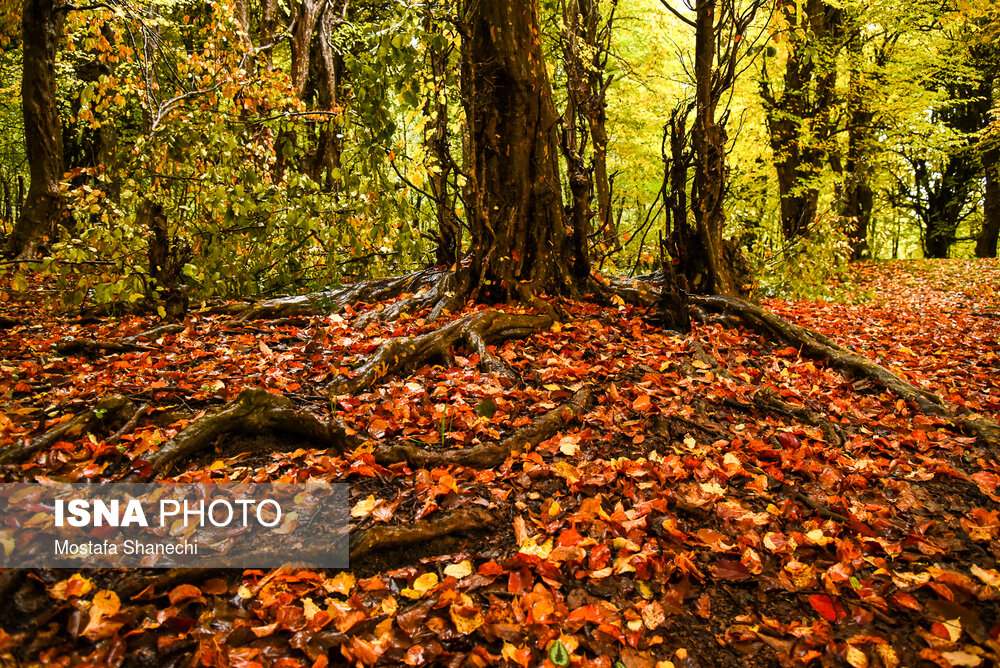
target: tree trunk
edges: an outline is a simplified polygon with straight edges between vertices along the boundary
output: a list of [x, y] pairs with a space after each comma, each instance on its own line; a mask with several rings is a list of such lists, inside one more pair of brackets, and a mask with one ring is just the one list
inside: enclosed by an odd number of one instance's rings
[[575, 255], [573, 262], [573, 275], [578, 281], [586, 279], [590, 275], [589, 240], [593, 213], [591, 206], [594, 190], [593, 179], [585, 161], [587, 137], [586, 118], [583, 108], [589, 103], [590, 93], [589, 79], [581, 52], [581, 42], [586, 42], [585, 18], [579, 0], [568, 0], [564, 8], [565, 33], [563, 37], [563, 61], [566, 74], [567, 93], [566, 108], [561, 119], [560, 137], [563, 154], [566, 162], [571, 196], [570, 217]]
[[56, 7], [54, 0], [24, 0], [22, 17], [23, 66], [22, 77], [22, 104], [26, 153], [29, 165], [30, 183], [24, 207], [8, 241], [8, 252], [13, 255], [28, 257], [35, 254], [38, 244], [44, 237], [53, 235], [61, 213], [59, 181], [63, 172], [62, 134], [57, 106], [55, 60], [63, 22], [63, 12]]
[[976, 256], [981, 258], [992, 257], [997, 257], [998, 241], [1000, 234], [1000, 146], [994, 146], [982, 154], [982, 163], [986, 180], [985, 198], [983, 216], [983, 226], [977, 241], [975, 250]]
[[471, 276], [473, 296], [493, 301], [524, 299], [540, 293], [573, 294], [576, 290], [572, 273], [570, 238], [563, 216], [558, 160], [557, 118], [542, 50], [537, 0], [470, 2], [465, 15], [462, 49], [462, 94], [467, 122], [466, 207], [471, 236]]
[[833, 48], [840, 31], [842, 13], [821, 0], [797, 0], [782, 6], [788, 25], [790, 50], [786, 61], [782, 91], [777, 95], [771, 90], [765, 74], [761, 82], [761, 93], [765, 104], [767, 125], [778, 179], [781, 225], [785, 240], [792, 241], [808, 236], [810, 227], [817, 215], [819, 191], [815, 181], [821, 170], [825, 155], [821, 142], [830, 136], [832, 128], [831, 115], [834, 99], [836, 73], [835, 62], [827, 51]]
[[869, 146], [873, 114], [867, 99], [867, 89], [863, 82], [860, 67], [860, 43], [855, 39], [851, 49], [852, 59], [847, 103], [848, 121], [848, 143], [846, 173], [843, 188], [843, 204], [841, 212], [842, 217], [850, 222], [848, 237], [850, 248], [850, 259], [855, 262], [869, 256], [868, 235], [874, 200], [870, 181]]
[[[424, 140], [429, 160], [428, 170], [430, 192], [433, 198], [437, 228], [437, 247], [435, 251], [435, 260], [438, 265], [449, 267], [455, 265], [460, 260], [462, 243], [462, 228], [455, 208], [456, 194], [450, 186], [449, 180], [457, 168], [451, 153], [448, 103], [449, 47], [442, 48], [432, 44], [428, 46], [428, 57], [434, 85], [425, 106], [425, 114], [433, 120]], [[430, 34], [434, 31], [435, 26], [429, 6], [425, 18], [424, 28]]]
[[[347, 2], [334, 1], [325, 3], [321, 14], [316, 23], [316, 36], [310, 47], [310, 65], [316, 96], [316, 108], [328, 112], [338, 112], [343, 101], [343, 83], [346, 71], [342, 55], [335, 50], [331, 41], [333, 30], [338, 21], [344, 19], [341, 13], [347, 9]], [[340, 174], [342, 147], [340, 118], [333, 118], [318, 122], [315, 148], [310, 155], [306, 172], [329, 192], [339, 191], [341, 183]], [[312, 92], [304, 90], [303, 94]]]
[[[695, 120], [691, 134], [695, 171], [691, 202], [701, 248], [697, 251], [704, 263], [705, 271], [691, 276], [686, 267], [684, 273], [688, 274], [690, 290], [699, 292], [732, 295], [741, 295], [724, 261], [722, 232], [725, 225], [724, 199], [727, 177], [725, 158], [726, 133], [724, 127], [716, 122], [716, 112], [719, 96], [713, 89], [713, 77], [716, 56], [715, 21], [716, 0], [698, 0], [696, 10], [695, 77], [696, 81]], [[694, 258], [680, 258], [683, 266]]]

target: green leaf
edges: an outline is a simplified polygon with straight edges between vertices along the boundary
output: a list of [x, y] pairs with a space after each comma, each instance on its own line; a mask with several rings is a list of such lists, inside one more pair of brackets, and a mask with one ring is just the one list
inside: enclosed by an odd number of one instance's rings
[[569, 666], [571, 661], [569, 653], [559, 639], [556, 639], [550, 646], [548, 650], [548, 656], [550, 661], [556, 666], [563, 668]]
[[475, 414], [488, 418], [492, 418], [497, 410], [496, 402], [490, 397], [486, 397], [475, 406]]

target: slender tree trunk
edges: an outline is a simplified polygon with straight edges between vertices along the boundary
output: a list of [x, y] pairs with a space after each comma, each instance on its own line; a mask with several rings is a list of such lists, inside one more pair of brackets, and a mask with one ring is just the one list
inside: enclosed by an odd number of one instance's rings
[[697, 229], [702, 246], [700, 250], [707, 272], [688, 277], [692, 291], [733, 295], [740, 294], [723, 259], [723, 241], [722, 234], [725, 224], [724, 199], [727, 177], [725, 158], [726, 133], [724, 127], [716, 122], [717, 96], [713, 90], [713, 74], [716, 54], [715, 21], [716, 0], [698, 0], [696, 8], [695, 77], [696, 81], [695, 120], [691, 135], [695, 170], [692, 198], [692, 206]]
[[[455, 207], [455, 195], [448, 181], [456, 167], [451, 153], [449, 123], [448, 97], [449, 49], [431, 45], [428, 50], [428, 56], [434, 88], [425, 106], [425, 112], [432, 121], [431, 129], [424, 139], [429, 159], [429, 186], [434, 202], [437, 232], [436, 264], [446, 266], [454, 266], [460, 260], [462, 241], [462, 230]], [[429, 7], [425, 19], [425, 29], [429, 34], [434, 27]]]
[[573, 235], [575, 255], [573, 263], [573, 275], [578, 280], [584, 280], [590, 275], [589, 238], [593, 213], [591, 206], [594, 190], [593, 179], [584, 159], [587, 140], [583, 107], [589, 103], [590, 93], [589, 79], [581, 52], [581, 42], [586, 43], [585, 17], [579, 0], [568, 0], [564, 8], [565, 33], [563, 37], [563, 61], [566, 72], [567, 86], [566, 108], [561, 120], [561, 145], [567, 168], [571, 196], [570, 219]]
[[38, 244], [44, 237], [53, 235], [61, 214], [59, 183], [63, 170], [62, 134], [56, 99], [56, 81], [55, 62], [58, 44], [62, 30], [63, 12], [56, 7], [54, 0], [24, 0], [22, 18], [23, 67], [22, 78], [22, 105], [26, 153], [29, 165], [30, 184], [23, 209], [8, 240], [8, 252], [13, 255], [30, 256], [35, 254]]
[[977, 257], [997, 257], [998, 243], [998, 236], [1000, 236], [1000, 147], [995, 146], [983, 153], [982, 162], [986, 180], [986, 185], [983, 218], [983, 226], [977, 241], [975, 252]]
[[[310, 54], [312, 76], [315, 86], [317, 109], [329, 112], [339, 112], [343, 96], [343, 83], [346, 73], [342, 55], [334, 50], [331, 39], [336, 22], [345, 18], [341, 13], [345, 11], [348, 3], [336, 0], [324, 3], [322, 12], [316, 24], [316, 38], [312, 43]], [[340, 119], [332, 119], [319, 122], [316, 137], [316, 145], [311, 155], [307, 171], [314, 180], [322, 184], [328, 192], [339, 191], [341, 182], [340, 175], [342, 144], [340, 137]]]
[[861, 260], [869, 255], [868, 235], [874, 200], [871, 185], [869, 144], [873, 114], [867, 99], [867, 89], [863, 83], [860, 68], [860, 49], [856, 40], [850, 51], [852, 60], [847, 104], [848, 108], [848, 143], [846, 173], [843, 188], [843, 205], [841, 214], [850, 224], [848, 235], [850, 247], [850, 259], [854, 261]]
[[471, 235], [471, 276], [473, 296], [495, 301], [529, 298], [540, 293], [573, 294], [578, 287], [573, 281], [571, 239], [564, 220], [558, 166], [557, 118], [542, 49], [537, 0], [511, 0], [494, 2], [478, 1], [469, 3], [464, 20], [462, 52], [462, 94], [467, 120], [467, 187], [465, 199]]

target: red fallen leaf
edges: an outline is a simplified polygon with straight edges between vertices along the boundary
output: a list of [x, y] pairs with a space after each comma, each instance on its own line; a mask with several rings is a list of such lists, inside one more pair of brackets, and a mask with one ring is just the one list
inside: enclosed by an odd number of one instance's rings
[[567, 617], [567, 622], [577, 622], [584, 621], [596, 624], [601, 624], [605, 622], [605, 617], [604, 610], [595, 605], [585, 605], [571, 611]]
[[797, 449], [800, 445], [800, 441], [795, 435], [787, 432], [782, 432], [777, 435], [778, 442], [786, 449]]
[[140, 460], [133, 460], [131, 468], [134, 473], [143, 478], [147, 478], [152, 475], [152, 469], [150, 463], [146, 460], [138, 459]]
[[503, 573], [503, 567], [494, 561], [489, 561], [479, 566], [478, 571], [479, 574], [485, 577], [494, 577]]
[[838, 617], [838, 611], [834, 600], [829, 595], [821, 594], [814, 594], [809, 596], [808, 600], [813, 609], [828, 621], [835, 622]]
[[532, 584], [534, 578], [526, 568], [522, 568], [511, 572], [508, 579], [508, 589], [509, 593], [517, 595], [523, 595], [528, 591], [528, 587]]
[[191, 599], [199, 599], [203, 601], [202, 592], [198, 587], [188, 584], [177, 585], [169, 594], [168, 597], [171, 605], [175, 605], [183, 601]]
[[911, 609], [919, 612], [922, 610], [922, 606], [916, 598], [909, 594], [901, 592], [897, 592], [890, 595], [889, 599], [898, 606]]
[[751, 574], [748, 568], [744, 564], [737, 560], [727, 559], [723, 559], [718, 561], [713, 568], [713, 572], [716, 577], [729, 581], [744, 581], [751, 578]]

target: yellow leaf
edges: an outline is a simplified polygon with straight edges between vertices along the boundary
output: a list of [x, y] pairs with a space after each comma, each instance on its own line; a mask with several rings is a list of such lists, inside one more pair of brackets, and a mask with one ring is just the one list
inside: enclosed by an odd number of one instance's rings
[[94, 641], [111, 636], [122, 626], [124, 622], [112, 622], [105, 619], [118, 613], [120, 609], [120, 599], [114, 591], [102, 590], [96, 594], [89, 609], [90, 617], [88, 623], [83, 632], [84, 636], [90, 640]]
[[988, 585], [1000, 589], [1000, 573], [994, 569], [984, 569], [973, 563], [971, 570], [972, 574]]
[[942, 652], [941, 656], [945, 658], [952, 666], [964, 666], [975, 667], [982, 664], [982, 658], [964, 651], [952, 651], [948, 652]]
[[355, 576], [345, 571], [343, 571], [336, 576], [325, 581], [324, 586], [327, 592], [347, 596], [354, 587], [356, 580]]
[[444, 575], [460, 579], [468, 576], [472, 573], [473, 569], [471, 562], [469, 560], [465, 560], [459, 563], [449, 565], [444, 568]]
[[478, 608], [474, 608], [472, 599], [467, 594], [461, 593], [457, 601], [450, 606], [449, 613], [451, 618], [458, 632], [463, 635], [467, 635], [472, 633], [484, 624], [484, 617], [482, 613]]
[[311, 620], [320, 610], [320, 609], [311, 598], [307, 597], [303, 599], [303, 604], [304, 614], [307, 619]]
[[357, 503], [351, 508], [351, 517], [363, 517], [369, 515], [376, 505], [377, 501], [373, 494], [366, 499]]
[[852, 645], [847, 645], [846, 655], [845, 657], [848, 664], [855, 668], [868, 668], [869, 662], [867, 655], [860, 649]]
[[380, 607], [382, 614], [389, 616], [394, 616], [398, 609], [398, 603], [392, 595], [381, 601]]
[[414, 581], [413, 588], [414, 589], [419, 592], [426, 592], [437, 586], [439, 579], [436, 573], [430, 572], [420, 576]]

